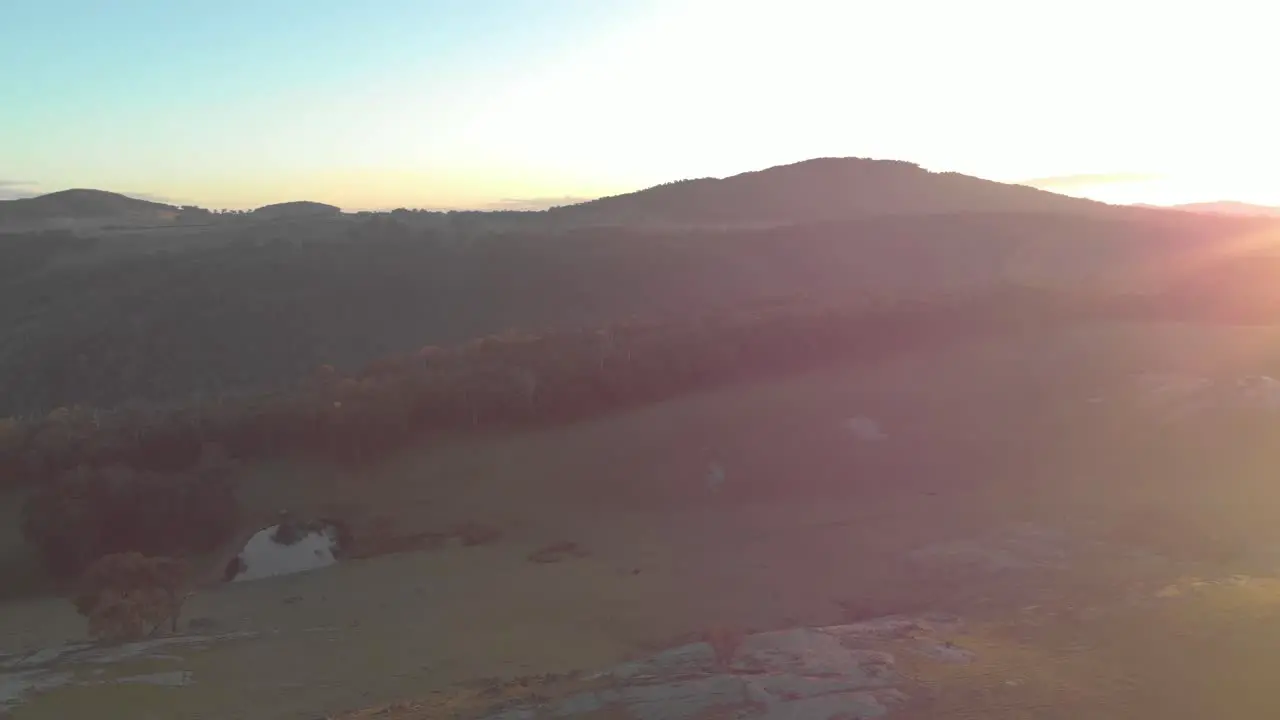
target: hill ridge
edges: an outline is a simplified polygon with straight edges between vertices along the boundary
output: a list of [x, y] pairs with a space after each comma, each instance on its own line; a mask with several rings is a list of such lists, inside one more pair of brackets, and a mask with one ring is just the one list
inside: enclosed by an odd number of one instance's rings
[[28, 198], [0, 201], [0, 227], [10, 226], [20, 228], [67, 224], [122, 222], [158, 223], [171, 221], [180, 209], [176, 206], [132, 197], [122, 193], [86, 188], [72, 188]]
[[992, 181], [952, 171], [934, 172], [910, 161], [851, 157], [822, 157], [745, 172], [721, 178], [704, 177], [664, 183], [640, 190], [554, 208], [544, 212], [562, 219], [577, 219], [590, 224], [624, 224], [651, 222], [688, 225], [707, 224], [780, 224], [846, 219], [864, 215], [935, 214], [962, 212], [1042, 212], [1090, 214], [1125, 211], [1122, 207], [1022, 185]]

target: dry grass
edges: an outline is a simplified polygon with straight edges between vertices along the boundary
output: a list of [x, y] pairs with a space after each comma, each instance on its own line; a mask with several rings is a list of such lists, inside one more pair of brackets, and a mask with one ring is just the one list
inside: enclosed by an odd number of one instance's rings
[[[486, 543], [377, 557], [304, 576], [211, 589], [194, 598], [189, 613], [215, 619], [227, 629], [273, 629], [271, 638], [211, 651], [193, 664], [198, 685], [173, 691], [169, 717], [230, 716], [254, 708], [262, 718], [315, 717], [318, 712], [423, 696], [384, 715], [390, 719], [462, 716], [542, 687], [492, 690], [454, 684], [472, 678], [600, 668], [716, 626], [757, 629], [838, 623], [858, 606], [912, 612], [957, 598], [960, 579], [906, 573], [902, 557], [921, 544], [976, 536], [1011, 520], [1036, 521], [1087, 533], [1123, 526], [1136, 508], [1155, 506], [1165, 529], [1182, 522], [1261, 547], [1277, 539], [1273, 472], [1280, 460], [1262, 452], [1214, 476], [1123, 477], [1065, 437], [1047, 443], [1036, 425], [1009, 428], [1010, 408], [1055, 407], [1096, 390], [1088, 370], [1098, 357], [1129, 358], [1136, 367], [1259, 372], [1279, 343], [1274, 330], [1193, 331], [1173, 327], [1141, 336], [1122, 328], [1098, 329], [1029, 351], [1013, 342], [976, 344], [951, 353], [696, 395], [588, 423], [398, 455], [356, 477], [331, 467], [285, 461], [248, 468], [241, 487], [246, 506], [268, 519], [285, 506], [298, 518], [342, 512], [386, 547], [421, 533], [443, 533], [465, 520], [504, 532]], [[1132, 677], [1122, 671], [1152, 666], [1141, 682], [1154, 689], [1181, 671], [1135, 637], [1195, 627], [1194, 611], [1184, 615], [1132, 616], [1131, 649], [1103, 641], [1127, 626], [1066, 622], [1019, 639], [998, 633], [962, 639], [996, 663], [984, 670], [933, 669], [919, 677], [953, 693], [932, 718], [973, 718], [985, 702], [996, 718], [1033, 717], [1062, 694], [1096, 710]], [[4, 608], [0, 649], [47, 642], [66, 619], [41, 603]], [[1027, 400], [1039, 359], [1087, 369]], [[888, 441], [858, 445], [840, 426], [852, 414], [881, 419]], [[533, 563], [527, 556], [569, 537], [592, 553], [573, 562]], [[1132, 575], [1117, 568], [1086, 567], [1100, 593], [1117, 591]], [[1071, 655], [1065, 636], [1078, 630], [1117, 654]], [[1267, 662], [1261, 643], [1237, 656], [1225, 641], [1215, 662]], [[702, 480], [713, 459], [727, 469], [723, 492], [710, 497]], [[981, 611], [981, 594], [1006, 592], [969, 578], [964, 601]], [[32, 706], [32, 718], [59, 717], [52, 697]], [[1015, 671], [1039, 680], [1026, 687], [1001, 685]], [[1075, 586], [1045, 587], [1045, 597], [1068, 598]], [[1146, 699], [1147, 706], [1167, 709], [1175, 703]], [[211, 688], [235, 689], [218, 698]]]
[[[1170, 599], [1151, 598], [1143, 607], [1115, 607], [1084, 622], [1029, 616], [991, 624], [976, 624], [952, 641], [976, 653], [973, 664], [943, 664], [910, 650], [910, 640], [867, 640], [867, 647], [893, 652], [911, 700], [892, 715], [903, 720], [1025, 720], [1089, 718], [1100, 720], [1131, 720], [1155, 717], [1188, 720], [1203, 717], [1229, 717], [1244, 720], [1269, 720], [1280, 715], [1280, 698], [1272, 691], [1274, 666], [1280, 657], [1280, 584], [1264, 580], [1242, 585], [1203, 585]], [[571, 677], [548, 682], [519, 680], [462, 685], [435, 693], [423, 701], [387, 705], [346, 715], [335, 716], [335, 720], [435, 720], [439, 718], [475, 719], [507, 707], [549, 703], [592, 687]], [[608, 708], [600, 718], [631, 720], [620, 708]]]

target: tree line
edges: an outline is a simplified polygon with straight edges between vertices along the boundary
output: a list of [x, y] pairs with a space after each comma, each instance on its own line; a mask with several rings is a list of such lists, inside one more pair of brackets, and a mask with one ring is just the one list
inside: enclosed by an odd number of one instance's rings
[[180, 557], [206, 552], [232, 533], [238, 509], [228, 477], [235, 462], [299, 455], [352, 466], [375, 462], [400, 449], [473, 435], [570, 422], [732, 382], [817, 369], [825, 365], [882, 359], [897, 353], [924, 352], [948, 343], [994, 334], [1034, 334], [1100, 318], [1161, 316], [1169, 308], [1149, 298], [1094, 299], [1006, 286], [1000, 290], [950, 298], [859, 307], [788, 305], [662, 322], [623, 321], [596, 328], [539, 332], [503, 332], [450, 347], [432, 346], [375, 360], [356, 373], [344, 374], [327, 365], [276, 391], [219, 397], [209, 402], [157, 409], [61, 407], [39, 419], [0, 421], [0, 469], [9, 482], [37, 487], [24, 508], [23, 533], [57, 577], [72, 578], [102, 556], [129, 552]]
[[233, 457], [244, 460], [286, 455], [315, 456], [338, 462], [368, 462], [406, 444], [462, 434], [566, 422], [739, 379], [876, 356], [912, 346], [993, 331], [1033, 330], [1082, 315], [1087, 305], [1053, 294], [1009, 288], [973, 296], [855, 308], [786, 306], [659, 322], [628, 321], [591, 329], [503, 332], [450, 347], [431, 347], [376, 359], [357, 372], [344, 374], [326, 365], [291, 384], [271, 391], [225, 395], [176, 407], [60, 407], [40, 418], [0, 420], [0, 468], [11, 483], [35, 484], [80, 466], [123, 465], [147, 472], [179, 472], [194, 465], [204, 444], [217, 443]]

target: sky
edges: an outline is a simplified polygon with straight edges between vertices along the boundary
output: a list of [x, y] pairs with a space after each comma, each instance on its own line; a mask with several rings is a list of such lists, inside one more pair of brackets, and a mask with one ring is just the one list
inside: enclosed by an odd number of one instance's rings
[[1228, 199], [1280, 206], [1280, 105], [1274, 99], [1280, 56], [1266, 3], [1249, 0], [1154, 2], [1146, 0], [893, 0], [218, 0], [0, 0], [0, 199], [83, 186], [214, 208], [239, 208], [305, 198], [346, 208], [539, 208], [694, 177], [720, 177], [815, 157], [844, 156], [886, 158], [1113, 202], [1174, 203]]

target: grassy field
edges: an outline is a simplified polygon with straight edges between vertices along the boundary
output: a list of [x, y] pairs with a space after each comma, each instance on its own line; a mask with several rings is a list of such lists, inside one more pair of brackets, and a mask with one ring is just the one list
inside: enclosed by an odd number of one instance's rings
[[[947, 609], [977, 622], [981, 662], [955, 675], [920, 678], [939, 690], [931, 708], [910, 710], [931, 718], [1202, 717], [1215, 707], [1237, 718], [1276, 718], [1273, 700], [1259, 694], [1265, 665], [1280, 659], [1268, 584], [1184, 594], [1163, 605], [1123, 606], [1128, 595], [1151, 596], [1181, 576], [1274, 575], [1280, 568], [1280, 490], [1273, 485], [1280, 447], [1247, 438], [1159, 437], [1123, 398], [1135, 372], [1181, 371], [1230, 377], [1277, 368], [1280, 332], [1266, 328], [1170, 326], [1099, 327], [1048, 338], [982, 342], [948, 351], [691, 396], [582, 424], [400, 455], [357, 474], [286, 461], [247, 468], [240, 492], [253, 517], [264, 518], [283, 507], [303, 515], [337, 508], [406, 531], [440, 531], [469, 520], [502, 529], [501, 538], [478, 547], [455, 546], [347, 563], [323, 572], [205, 590], [192, 600], [187, 614], [223, 631], [250, 631], [259, 636], [182, 655], [195, 684], [179, 688], [64, 688], [14, 711], [17, 718], [75, 717], [77, 708], [113, 706], [139, 717], [308, 717], [416, 697], [479, 678], [600, 668], [720, 623], [753, 630], [839, 623], [851, 615]], [[911, 560], [923, 548], [980, 540], [1012, 526], [1040, 528], [1071, 539], [1073, 562], [1064, 570], [1007, 574]], [[64, 599], [35, 598], [8, 603], [0, 614], [0, 650], [41, 647], [83, 636], [83, 624]], [[576, 542], [587, 554], [548, 565], [528, 561], [530, 552], [557, 542]], [[876, 418], [889, 438], [860, 443], [842, 424], [854, 415]], [[23, 567], [23, 549], [8, 535], [0, 553], [9, 567]], [[705, 480], [712, 462], [726, 470], [721, 491], [709, 493]], [[1077, 608], [1114, 607], [1123, 611], [1079, 616]], [[1016, 671], [1036, 682], [1003, 684]]]

